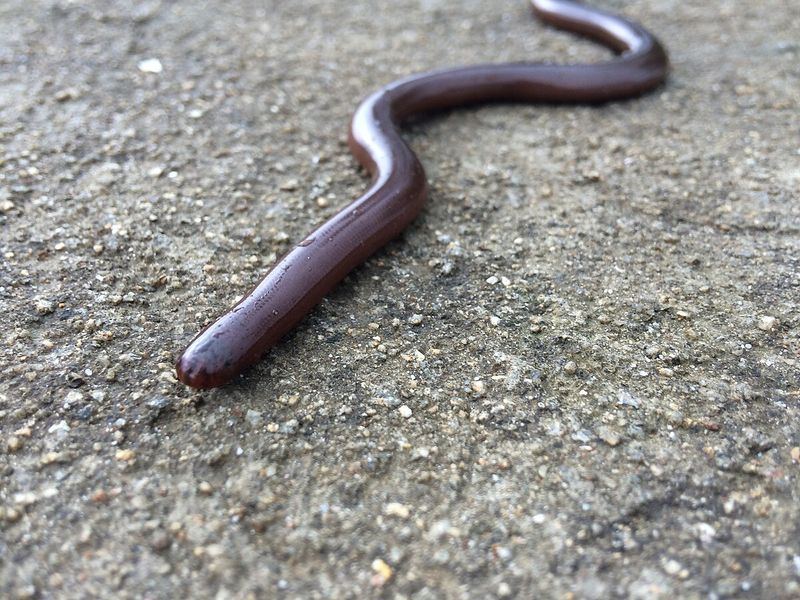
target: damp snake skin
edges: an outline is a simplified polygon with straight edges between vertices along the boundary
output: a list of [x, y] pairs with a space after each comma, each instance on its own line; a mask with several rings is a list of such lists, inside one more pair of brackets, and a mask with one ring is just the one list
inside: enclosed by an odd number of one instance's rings
[[593, 39], [617, 53], [613, 59], [598, 64], [563, 65], [539, 63], [486, 64], [445, 69], [411, 76], [389, 84], [364, 99], [352, 118], [348, 141], [352, 152], [373, 178], [367, 192], [340, 211], [290, 250], [239, 303], [197, 335], [177, 359], [178, 380], [199, 390], [224, 385], [259, 360], [328, 294], [346, 275], [384, 245], [396, 237], [419, 215], [428, 193], [427, 179], [420, 161], [400, 136], [399, 124], [412, 115], [480, 103], [500, 102], [599, 103], [638, 96], [659, 86], [666, 77], [668, 62], [665, 51], [656, 39], [642, 27], [623, 18], [568, 0], [532, 0], [533, 13], [543, 22]]

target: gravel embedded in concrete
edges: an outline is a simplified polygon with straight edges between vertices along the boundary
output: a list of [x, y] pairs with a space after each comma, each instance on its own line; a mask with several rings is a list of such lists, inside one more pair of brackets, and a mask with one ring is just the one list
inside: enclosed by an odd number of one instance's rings
[[506, 105], [458, 110], [413, 122], [407, 132], [431, 179], [431, 200], [415, 226], [353, 274], [269, 357], [227, 389], [196, 393], [176, 383], [172, 370], [176, 355], [201, 326], [238, 298], [284, 251], [367, 187], [345, 145], [347, 121], [360, 99], [382, 84], [409, 73], [448, 65], [513, 60], [593, 61], [608, 58], [595, 44], [536, 25], [524, 3], [421, 1], [371, 2], [224, 2], [6, 1], [0, 8], [0, 315], [0, 596], [14, 598], [363, 598], [656, 598], [797, 597], [800, 593], [800, 482], [800, 140], [800, 15], [793, 2], [604, 2], [656, 31], [670, 51], [673, 68], [668, 86], [639, 100], [595, 107]]

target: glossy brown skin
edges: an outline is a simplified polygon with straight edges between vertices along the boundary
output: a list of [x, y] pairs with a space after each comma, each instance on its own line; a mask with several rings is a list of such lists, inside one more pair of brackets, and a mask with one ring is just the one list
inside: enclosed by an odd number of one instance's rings
[[377, 250], [399, 235], [419, 215], [427, 195], [427, 180], [421, 163], [399, 134], [399, 123], [414, 114], [486, 102], [535, 102], [596, 103], [638, 96], [661, 85], [669, 68], [666, 54], [656, 39], [640, 26], [613, 15], [563, 0], [532, 0], [534, 14], [546, 23], [590, 37], [620, 54], [613, 61], [590, 65], [561, 65], [525, 63], [468, 66], [416, 75], [394, 82], [373, 93], [359, 106], [351, 122], [349, 142], [352, 153], [374, 178], [368, 191], [314, 231], [277, 262], [263, 279], [234, 307], [198, 335], [176, 361], [178, 378], [185, 384], [200, 389], [222, 386], [257, 361], [319, 303], [336, 284]]

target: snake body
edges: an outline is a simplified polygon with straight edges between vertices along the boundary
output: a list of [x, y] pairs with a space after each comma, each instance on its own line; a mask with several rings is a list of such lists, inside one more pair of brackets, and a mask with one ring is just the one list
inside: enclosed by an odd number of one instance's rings
[[592, 38], [618, 53], [612, 60], [596, 64], [564, 65], [537, 63], [488, 64], [445, 69], [411, 76], [389, 84], [368, 96], [358, 107], [352, 119], [348, 143], [353, 154], [372, 176], [370, 189], [307, 236], [275, 264], [264, 277], [240, 302], [197, 335], [177, 359], [177, 374], [180, 381], [195, 388], [211, 388], [225, 384], [257, 361], [322, 300], [349, 272], [398, 235], [420, 214], [428, 192], [426, 176], [420, 161], [400, 135], [399, 125], [412, 115], [479, 103], [502, 102], [599, 103], [638, 96], [659, 86], [666, 77], [669, 62], [661, 45], [648, 31], [627, 19], [566, 0], [532, 0], [533, 13], [545, 23]]

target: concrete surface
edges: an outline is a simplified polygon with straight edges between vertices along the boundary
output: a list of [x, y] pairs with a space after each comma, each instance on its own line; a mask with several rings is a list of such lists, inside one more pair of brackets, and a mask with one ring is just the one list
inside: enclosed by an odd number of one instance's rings
[[30, 598], [796, 598], [800, 596], [800, 334], [800, 5], [795, 0], [683, 2], [603, 0], [657, 32], [671, 53], [674, 69], [667, 87], [640, 100], [599, 107], [494, 106], [445, 113], [408, 128], [434, 184], [428, 209], [407, 234], [352, 275], [285, 343], [232, 387], [198, 394], [174, 382], [173, 358], [200, 327], [247, 289], [281, 252], [366, 187], [345, 145], [346, 123], [360, 98], [398, 76], [435, 67], [493, 60], [603, 61], [604, 49], [534, 23], [524, 2], [418, 0], [139, 2], [4, 0], [0, 5], [0, 289], [3, 342], [0, 353], [0, 596]]

